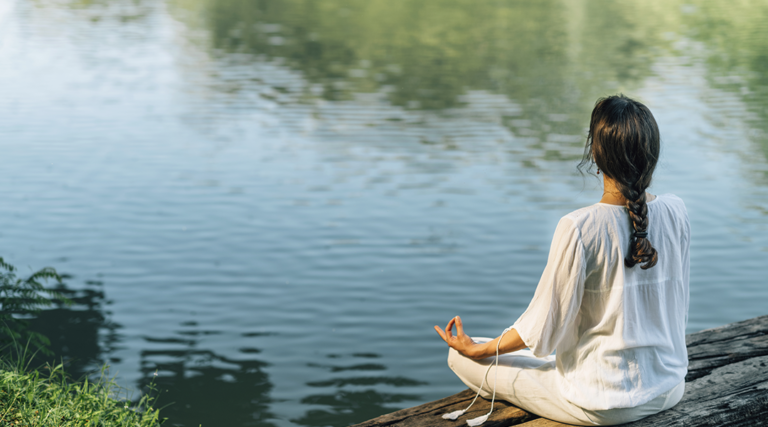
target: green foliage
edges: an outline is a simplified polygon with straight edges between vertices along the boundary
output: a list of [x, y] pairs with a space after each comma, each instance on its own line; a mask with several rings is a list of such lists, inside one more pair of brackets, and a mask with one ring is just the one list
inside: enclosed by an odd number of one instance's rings
[[6, 262], [0, 256], [0, 340], [5, 341], [5, 344], [26, 342], [43, 353], [51, 355], [47, 347], [51, 343], [46, 336], [28, 329], [29, 323], [24, 319], [38, 314], [43, 307], [49, 306], [55, 301], [70, 303], [67, 299], [53, 289], [46, 287], [44, 283], [51, 280], [61, 283], [63, 278], [52, 268], [47, 267], [33, 273], [26, 278], [17, 278], [16, 273], [16, 268]]
[[98, 381], [93, 382], [87, 377], [80, 381], [74, 381], [63, 371], [63, 364], [52, 366], [48, 364], [39, 369], [30, 369], [30, 364], [38, 352], [52, 354], [46, 347], [51, 343], [44, 335], [30, 330], [28, 319], [40, 313], [42, 308], [50, 306], [55, 302], [69, 304], [69, 300], [55, 290], [45, 286], [46, 281], [54, 281], [61, 286], [63, 278], [52, 268], [44, 268], [25, 278], [17, 277], [16, 268], [0, 258], [0, 337], [6, 344], [0, 351], [0, 426], [111, 426], [150, 427], [159, 426], [164, 420], [159, 419], [159, 409], [153, 407], [157, 395], [153, 380], [148, 385], [148, 392], [135, 402], [131, 401], [125, 390], [105, 375], [105, 366]]
[[93, 382], [86, 379], [79, 382], [72, 381], [64, 372], [62, 365], [53, 366], [47, 365], [44, 369], [28, 371], [22, 351], [22, 357], [11, 357], [8, 352], [0, 360], [0, 426], [36, 426], [40, 427], [81, 426], [108, 426], [153, 427], [161, 425], [163, 421], [159, 417], [159, 409], [153, 407], [156, 393], [154, 383], [150, 383], [149, 393], [145, 394], [136, 402], [120, 398], [125, 396], [125, 390], [116, 385], [114, 381], [106, 376], [104, 370], [98, 381]]

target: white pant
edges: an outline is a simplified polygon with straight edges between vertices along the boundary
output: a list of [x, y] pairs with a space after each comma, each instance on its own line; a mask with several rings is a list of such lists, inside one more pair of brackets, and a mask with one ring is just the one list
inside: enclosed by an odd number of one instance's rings
[[[488, 372], [483, 389], [479, 394], [485, 398], [490, 399], [493, 390], [494, 378], [499, 378], [496, 387], [496, 398], [507, 401], [524, 410], [552, 420], [575, 425], [614, 425], [635, 421], [673, 407], [682, 399], [685, 385], [684, 380], [675, 387], [643, 405], [632, 408], [618, 408], [606, 410], [587, 410], [573, 404], [563, 397], [557, 384], [557, 374], [554, 355], [543, 358], [537, 358], [527, 349], [499, 356], [498, 377], [496, 377], [496, 367], [492, 367], [488, 371], [488, 365], [494, 363], [495, 356], [480, 360], [473, 360], [465, 357], [453, 349], [449, 349], [448, 365], [466, 385], [477, 393], [484, 376]], [[490, 338], [472, 338], [477, 342], [488, 342]]]

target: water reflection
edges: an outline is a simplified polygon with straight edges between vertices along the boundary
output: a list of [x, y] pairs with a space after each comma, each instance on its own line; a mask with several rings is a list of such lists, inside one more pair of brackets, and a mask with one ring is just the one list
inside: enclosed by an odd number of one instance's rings
[[[353, 93], [368, 92], [387, 86], [392, 104], [417, 108], [440, 109], [461, 105], [459, 97], [467, 89], [479, 89], [512, 95], [516, 99], [538, 98], [550, 107], [562, 97], [574, 99], [566, 92], [574, 78], [573, 72], [583, 72], [588, 61], [604, 58], [608, 63], [593, 69], [590, 76], [594, 83], [636, 81], [650, 74], [649, 45], [660, 42], [654, 26], [639, 19], [627, 2], [616, 4], [588, 2], [572, 8], [554, 0], [533, 3], [522, 1], [491, 1], [479, 3], [466, 0], [432, 3], [411, 0], [358, 2], [353, 0], [330, 0], [320, 5], [308, 0], [270, 0], [258, 2], [244, 0], [202, 1], [206, 19], [215, 47], [234, 52], [251, 52], [286, 61], [310, 80], [322, 84], [325, 99], [351, 99]], [[577, 44], [579, 52], [569, 50]]]
[[[768, 51], [765, 47], [765, 40], [768, 40], [768, 3], [761, 1], [747, 1], [725, 6], [712, 1], [689, 6], [683, 9], [683, 23], [687, 26], [681, 33], [704, 45], [705, 50], [698, 46], [683, 43], [681, 49], [704, 51], [702, 57], [706, 64], [707, 76], [712, 86], [736, 95], [746, 105], [746, 112], [724, 99], [711, 99], [710, 102], [721, 105], [720, 113], [725, 117], [712, 118], [726, 128], [733, 125], [734, 120], [747, 122], [751, 128], [745, 135], [755, 141], [765, 157], [768, 158]], [[768, 182], [768, 171], [764, 171], [763, 183]]]
[[[234, 53], [251, 53], [278, 61], [298, 70], [312, 84], [302, 89], [301, 95], [306, 101], [316, 96], [335, 101], [355, 99], [361, 93], [383, 92], [390, 104], [411, 109], [439, 110], [467, 105], [462, 96], [471, 91], [484, 91], [507, 96], [526, 105], [522, 115], [539, 132], [570, 133], [582, 127], [582, 114], [597, 94], [606, 90], [606, 82], [615, 87], [634, 84], [650, 73], [650, 63], [647, 59], [648, 45], [658, 40], [653, 29], [641, 24], [627, 7], [589, 8], [575, 20], [559, 1], [549, 0], [541, 2], [505, 1], [476, 2], [465, 0], [435, 3], [412, 0], [384, 1], [333, 0], [320, 4], [305, 0], [269, 0], [261, 2], [242, 0], [198, 1], [215, 48]], [[609, 66], [589, 67], [592, 60], [610, 60]], [[637, 26], [636, 31], [615, 31], [630, 26]], [[580, 52], [575, 55], [572, 49], [577, 44]], [[553, 114], [560, 114], [556, 120], [550, 120]], [[279, 93], [287, 88], [274, 87]], [[230, 91], [238, 86], [228, 85]]]
[[[110, 302], [105, 295], [102, 282], [97, 280], [85, 281], [85, 288], [74, 289], [64, 284], [57, 285], [55, 289], [74, 303], [70, 307], [57, 302], [53, 308], [44, 310], [35, 318], [30, 320], [30, 329], [41, 333], [51, 340], [50, 348], [54, 354], [56, 360], [64, 362], [66, 371], [75, 378], [96, 372], [105, 364], [119, 362], [119, 360], [109, 357], [119, 342], [119, 333], [120, 326], [109, 319], [111, 313], [106, 309]], [[52, 358], [42, 355], [37, 357], [39, 363], [49, 362]]]
[[[634, 2], [487, 1], [479, 3], [468, 0], [435, 3], [412, 0], [384, 1], [329, 0], [319, 4], [310, 0], [268, 0], [257, 2], [245, 0], [200, 0], [178, 4], [178, 8], [201, 10], [214, 47], [222, 52], [256, 54], [298, 70], [311, 84], [297, 89], [274, 84], [274, 92], [260, 95], [279, 102], [302, 103], [318, 97], [334, 101], [353, 100], [365, 93], [382, 93], [390, 104], [410, 109], [438, 110], [466, 106], [466, 94], [476, 90], [503, 95], [525, 107], [518, 114], [496, 118], [516, 134], [546, 139], [547, 134], [580, 135], [595, 97], [618, 90], [632, 91], [654, 72], [654, 63], [663, 56], [684, 56], [692, 58], [703, 55], [714, 83], [742, 95], [756, 117], [752, 122], [764, 131], [758, 138], [765, 148], [768, 60], [762, 45], [768, 34], [766, 3], [758, 1], [743, 2], [733, 7], [711, 1], [695, 6], [679, 1], [639, 6]], [[703, 41], [707, 46], [704, 52], [680, 43], [680, 36]], [[229, 93], [249, 88], [230, 81], [224, 86]], [[299, 91], [286, 98], [285, 93]]]
[[252, 356], [261, 352], [255, 347], [241, 348], [239, 358], [221, 356], [214, 350], [200, 348], [200, 340], [203, 336], [220, 334], [216, 331], [200, 329], [195, 322], [184, 322], [177, 336], [161, 338], [157, 337], [144, 337], [148, 348], [140, 351], [142, 377], [139, 386], [146, 386], [153, 378], [161, 392], [160, 405], [171, 404], [161, 411], [161, 416], [169, 418], [168, 425], [177, 426], [267, 426], [274, 425], [268, 420], [275, 417], [269, 410], [269, 394], [273, 387], [264, 369], [268, 364]]
[[421, 395], [411, 393], [398, 393], [385, 391], [405, 387], [413, 387], [426, 385], [425, 383], [402, 377], [382, 375], [379, 372], [387, 370], [387, 366], [375, 362], [380, 356], [374, 353], [357, 353], [347, 357], [336, 355], [328, 355], [329, 362], [324, 364], [309, 363], [308, 366], [325, 370], [333, 374], [329, 379], [308, 382], [307, 385], [314, 388], [326, 389], [327, 393], [314, 393], [300, 399], [302, 404], [321, 407], [324, 409], [310, 409], [302, 417], [292, 420], [297, 424], [310, 426], [347, 425], [370, 419], [393, 410], [393, 404], [411, 401], [420, 401]]
[[[236, 426], [274, 425], [267, 421], [275, 416], [267, 409], [270, 402], [269, 393], [273, 387], [264, 371], [267, 363], [253, 357], [262, 351], [254, 347], [242, 347], [239, 351], [241, 358], [223, 357], [213, 350], [201, 348], [200, 340], [206, 336], [219, 335], [221, 332], [199, 328], [197, 322], [182, 322], [176, 336], [166, 337], [144, 336], [145, 348], [140, 353], [142, 379], [137, 385], [137, 390], [145, 390], [153, 378], [161, 392], [158, 404], [162, 408], [161, 416], [169, 418], [168, 425], [177, 426], [219, 425]], [[59, 303], [53, 308], [42, 311], [38, 317], [30, 320], [30, 328], [47, 336], [51, 342], [50, 348], [57, 359], [64, 362], [66, 371], [74, 378], [97, 374], [104, 364], [119, 363], [119, 359], [110, 356], [121, 346], [120, 326], [109, 319], [111, 314], [107, 307], [111, 302], [106, 298], [102, 281], [86, 281], [84, 288], [74, 289], [63, 283], [54, 288], [74, 303], [68, 306]], [[243, 333], [244, 338], [262, 337], [265, 333]], [[40, 364], [49, 361], [50, 357], [40, 356], [36, 362]], [[373, 369], [363, 365], [351, 369]]]

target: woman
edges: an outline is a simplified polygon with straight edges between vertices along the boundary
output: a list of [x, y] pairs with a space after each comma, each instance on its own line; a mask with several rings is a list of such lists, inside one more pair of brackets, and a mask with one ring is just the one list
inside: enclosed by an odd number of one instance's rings
[[[496, 396], [535, 414], [569, 424], [584, 425], [611, 425], [634, 421], [672, 407], [682, 398], [688, 361], [685, 340], [689, 295], [689, 249], [690, 229], [686, 209], [681, 199], [671, 194], [656, 196], [647, 193], [659, 155], [660, 139], [657, 124], [647, 106], [622, 95], [599, 99], [592, 113], [584, 159], [579, 167], [594, 161], [604, 178], [604, 193], [599, 203], [571, 212], [560, 220], [553, 239], [547, 264], [530, 305], [515, 323], [496, 339], [472, 339], [465, 334], [460, 317], [452, 318], [445, 329], [434, 327], [449, 346], [449, 366], [465, 384], [485, 397]], [[480, 425], [488, 416], [470, 421], [470, 425]], [[465, 411], [458, 411], [444, 417], [454, 419]]]

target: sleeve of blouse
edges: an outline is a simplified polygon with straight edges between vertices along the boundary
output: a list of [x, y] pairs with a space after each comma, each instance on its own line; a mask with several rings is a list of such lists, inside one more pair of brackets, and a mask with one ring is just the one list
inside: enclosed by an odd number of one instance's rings
[[533, 298], [526, 310], [512, 326], [519, 334], [523, 341], [536, 357], [543, 357], [552, 353], [576, 320], [581, 304], [586, 274], [585, 252], [579, 229], [570, 218], [564, 217], [559, 222], [554, 235], [549, 254], [547, 264], [539, 282]]
[[691, 234], [689, 218], [684, 204], [683, 207], [684, 218], [683, 227], [683, 235], [681, 240], [682, 252], [682, 271], [685, 296], [685, 327], [687, 328], [689, 316], [689, 304], [690, 298], [689, 294], [690, 276], [690, 232]]

